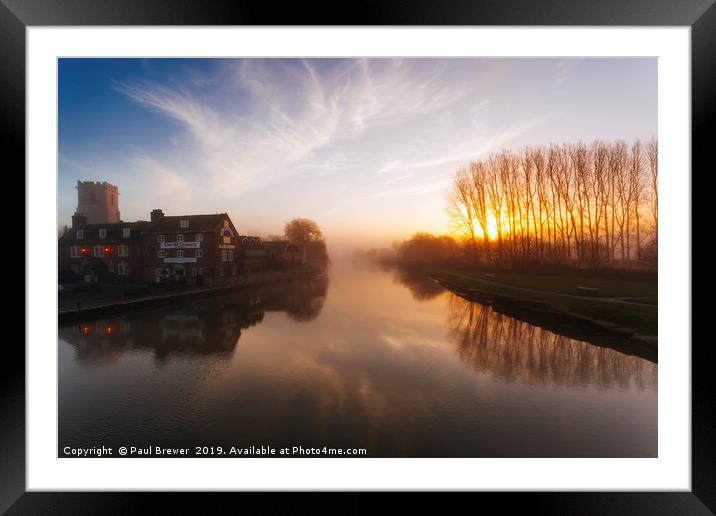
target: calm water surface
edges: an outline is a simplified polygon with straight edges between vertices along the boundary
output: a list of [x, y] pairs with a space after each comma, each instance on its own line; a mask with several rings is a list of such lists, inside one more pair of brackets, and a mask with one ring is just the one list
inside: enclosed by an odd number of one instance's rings
[[370, 456], [542, 457], [555, 456], [651, 457], [657, 455], [657, 365], [646, 360], [564, 337], [494, 312], [489, 307], [463, 300], [429, 281], [377, 269], [337, 263], [325, 279], [275, 285], [239, 295], [221, 297], [60, 328], [59, 351], [59, 446], [166, 445], [364, 447]]

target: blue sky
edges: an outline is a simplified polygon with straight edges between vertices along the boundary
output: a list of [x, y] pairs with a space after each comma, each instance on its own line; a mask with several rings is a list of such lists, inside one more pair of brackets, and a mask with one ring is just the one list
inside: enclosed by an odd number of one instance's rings
[[284, 222], [294, 217], [309, 217], [320, 224], [333, 247], [383, 246], [419, 230], [446, 232], [445, 198], [448, 184], [458, 168], [493, 151], [529, 145], [609, 139], [648, 139], [657, 134], [657, 60], [653, 58], [525, 59], [61, 59], [59, 65], [59, 225], [68, 224], [76, 205], [76, 180], [105, 180], [119, 186], [122, 220], [148, 219], [151, 208], [162, 208], [166, 214], [228, 212], [242, 234], [281, 234]]

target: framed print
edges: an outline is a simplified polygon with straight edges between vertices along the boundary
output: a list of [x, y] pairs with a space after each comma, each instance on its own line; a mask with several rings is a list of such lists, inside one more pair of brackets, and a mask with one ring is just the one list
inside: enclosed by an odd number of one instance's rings
[[[713, 104], [716, 9], [708, 2], [600, 6], [560, 2], [432, 5], [369, 4], [350, 20], [324, 12], [318, 24], [314, 8], [268, 13], [242, 3], [231, 7], [117, 2], [3, 2], [2, 18], [4, 138], [24, 175], [24, 228], [25, 350], [9, 346], [3, 395], [2, 508], [10, 514], [128, 512], [143, 503], [139, 491], [460, 491], [493, 498], [529, 491], [505, 504], [528, 503], [536, 512], [625, 513], [709, 513], [715, 505], [708, 350], [691, 339], [691, 170], [704, 162]], [[353, 494], [351, 509], [364, 503]]]

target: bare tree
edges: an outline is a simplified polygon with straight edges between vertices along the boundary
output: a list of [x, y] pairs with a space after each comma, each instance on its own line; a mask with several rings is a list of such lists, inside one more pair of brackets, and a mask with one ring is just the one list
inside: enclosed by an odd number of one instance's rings
[[[491, 257], [499, 263], [523, 263], [528, 260], [596, 267], [606, 263], [627, 265], [635, 259], [641, 259], [642, 248], [650, 234], [656, 237], [658, 224], [658, 149], [656, 139], [644, 145], [637, 139], [630, 147], [623, 141], [568, 144], [525, 148], [516, 153], [507, 150], [493, 154], [458, 171], [448, 198], [448, 210], [453, 228], [469, 245], [475, 262], [479, 246], [482, 250], [481, 255], [487, 259]], [[656, 256], [650, 247], [649, 256]]]

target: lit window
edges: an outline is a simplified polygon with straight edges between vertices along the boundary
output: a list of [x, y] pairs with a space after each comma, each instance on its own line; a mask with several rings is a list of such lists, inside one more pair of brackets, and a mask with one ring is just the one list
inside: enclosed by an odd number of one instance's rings
[[227, 253], [227, 261], [233, 261], [233, 250], [228, 250]]
[[203, 249], [196, 249], [195, 252], [195, 257], [199, 258], [202, 257], [203, 257]]
[[76, 233], [76, 237], [79, 241], [80, 240], [84, 238], [84, 230], [77, 230]]
[[185, 219], [186, 220], [180, 220], [180, 227], [183, 228], [188, 228], [189, 226], [189, 220]]
[[176, 253], [176, 257], [183, 257], [184, 255], [184, 251], [182, 250], [177, 250]]
[[195, 241], [199, 242], [203, 241], [203, 234], [201, 233], [197, 233], [195, 236]]
[[226, 244], [230, 244], [231, 242], [231, 237], [229, 236], [223, 236], [223, 243]]
[[160, 234], [160, 235], [157, 236], [157, 241], [161, 243], [165, 242], [165, 236]]
[[129, 272], [129, 264], [126, 262], [121, 261], [118, 265], [117, 269], [117, 273], [121, 275], [127, 275]]
[[176, 240], [179, 243], [183, 243], [184, 241], [184, 235], [182, 234], [178, 234]]
[[160, 258], [164, 258], [166, 253], [165, 252], [164, 250], [159, 250], [158, 253], [158, 257]]
[[80, 250], [79, 246], [72, 246], [70, 249], [70, 255], [73, 259], [74, 258], [80, 257]]
[[129, 228], [123, 228], [123, 238], [128, 238], [130, 237], [131, 229]]
[[101, 228], [103, 229], [99, 229], [99, 238], [102, 239], [106, 238], [107, 234], [107, 229], [105, 228]]
[[96, 257], [100, 257], [104, 256], [104, 247], [100, 245], [98, 245], [93, 247], [93, 256]]
[[226, 263], [228, 255], [227, 250], [222, 250], [221, 253], [221, 261]]
[[128, 246], [124, 244], [120, 244], [118, 247], [118, 256], [123, 257], [127, 257], [128, 255]]

